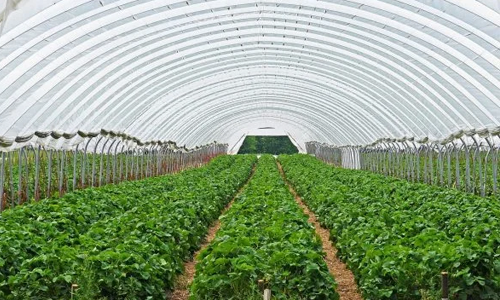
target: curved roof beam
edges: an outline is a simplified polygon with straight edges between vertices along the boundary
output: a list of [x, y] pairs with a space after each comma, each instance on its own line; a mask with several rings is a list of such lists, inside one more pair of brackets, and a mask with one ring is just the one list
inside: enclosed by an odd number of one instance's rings
[[[317, 124], [311, 123], [310, 119], [304, 119], [303, 116], [297, 116], [293, 114], [289, 114], [278, 116], [271, 109], [267, 112], [248, 110], [244, 109], [244, 110], [231, 113], [218, 120], [214, 120], [206, 125], [208, 127], [199, 127], [192, 129], [195, 134], [183, 137], [183, 143], [195, 145], [211, 140], [211, 137], [215, 137], [218, 141], [231, 143], [228, 133], [232, 132], [235, 135], [246, 132], [250, 128], [255, 128], [256, 123], [255, 121], [271, 120], [273, 122], [273, 126], [279, 126], [274, 124], [286, 123], [288, 126], [282, 128], [285, 130], [290, 130], [291, 135], [300, 139], [301, 129], [306, 128], [310, 134], [307, 137], [319, 137], [323, 139], [328, 138], [328, 136], [324, 136], [321, 132], [314, 132], [318, 128]], [[221, 124], [216, 131], [211, 131], [208, 126], [219, 124], [215, 122], [220, 122]], [[299, 140], [299, 143], [304, 144], [307, 140]], [[297, 128], [298, 124], [302, 127]]]
[[[447, 117], [449, 122], [454, 122], [454, 120], [451, 116], [447, 114], [435, 103], [431, 99], [431, 98], [424, 94], [423, 91], [418, 92], [425, 98], [426, 98], [429, 104], [434, 105], [435, 109], [439, 110], [443, 115]], [[79, 101], [82, 105], [74, 105], [73, 112], [68, 114], [68, 116], [73, 116], [76, 112], [79, 107], [88, 102], [85, 100]], [[466, 122], [466, 119], [457, 112], [450, 104], [446, 105], [453, 111], [454, 110], [456, 115], [463, 121], [461, 122]], [[120, 73], [115, 73], [113, 77], [116, 78], [120, 76], [120, 74], [126, 73], [127, 71], [126, 69], [122, 69]], [[90, 105], [88, 111], [93, 111], [98, 103], [97, 101], [94, 105]], [[416, 77], [409, 72], [405, 70], [401, 69], [400, 72], [406, 72], [408, 76]], [[103, 85], [112, 81], [112, 78], [110, 78], [106, 81], [104, 81], [100, 84]], [[83, 118], [86, 115], [79, 112], [78, 114]], [[406, 81], [407, 86], [411, 86], [410, 82]], [[396, 64], [392, 64], [392, 67], [397, 68]], [[374, 59], [384, 59], [379, 57], [374, 57]], [[91, 97], [92, 93], [86, 97], [87, 99]], [[439, 98], [439, 95], [435, 94], [433, 95]], [[110, 89], [108, 91], [110, 92], [114, 89]], [[132, 64], [129, 68], [133, 68]], [[363, 58], [359, 56], [357, 57], [363, 59]], [[128, 82], [126, 79], [124, 82]], [[391, 69], [386, 69], [389, 70]]]
[[[207, 108], [221, 101], [216, 96], [215, 99], [208, 98], [215, 93], [212, 91], [232, 92], [237, 91], [241, 88], [249, 88], [254, 85], [259, 85], [260, 89], [269, 86], [275, 88], [285, 86], [286, 88], [298, 90], [305, 94], [311, 93], [311, 95], [320, 94], [316, 101], [311, 103], [329, 110], [333, 108], [342, 110], [344, 107], [361, 114], [360, 118], [369, 120], [369, 123], [378, 125], [375, 127], [385, 128], [385, 132], [392, 132], [376, 118], [370, 117], [370, 114], [362, 114], [366, 110], [358, 105], [347, 100], [348, 94], [338, 85], [329, 87], [324, 84], [315, 84], [310, 80], [304, 79], [300, 72], [288, 75], [286, 72], [280, 72], [280, 70], [269, 70], [269, 75], [259, 76], [259, 69], [254, 72], [249, 73], [244, 76], [229, 74], [222, 74], [218, 76], [220, 78], [211, 77], [211, 82], [206, 80], [199, 84], [207, 87], [188, 91], [183, 90], [168, 97], [168, 101], [163, 105], [158, 105], [134, 123], [134, 128], [138, 129], [145, 125], [146, 122], [160, 116], [168, 110], [173, 116], [178, 116], [184, 111], [188, 111], [195, 105], [200, 109]], [[312, 80], [317, 79], [312, 73], [308, 73]], [[180, 120], [175, 118], [169, 121], [173, 123]], [[282, 93], [286, 94], [288, 90], [284, 89]], [[382, 115], [381, 115], [382, 119], [389, 120]], [[304, 105], [308, 105], [307, 101]]]
[[[133, 115], [141, 115], [145, 113], [143, 107], [151, 107], [163, 101], [181, 86], [184, 87], [193, 81], [186, 82], [186, 78], [192, 77], [192, 74], [196, 74], [200, 77], [213, 77], [218, 75], [213, 68], [219, 68], [221, 58], [226, 64], [225, 71], [232, 69], [243, 63], [247, 66], [255, 67], [261, 64], [274, 67], [278, 66], [292, 69], [301, 68], [318, 75], [322, 75], [351, 89], [359, 88], [355, 93], [360, 93], [366, 97], [371, 97], [377, 106], [377, 98], [382, 98], [383, 90], [369, 81], [362, 78], [358, 78], [358, 82], [354, 82], [350, 77], [342, 75], [346, 70], [332, 65], [327, 61], [310, 60], [292, 55], [284, 55], [280, 52], [267, 51], [266, 55], [262, 55], [257, 52], [252, 53], [246, 52], [238, 55], [232, 54], [222, 57], [218, 57], [213, 58], [208, 61], [203, 60], [195, 66], [187, 67], [173, 75], [169, 72], [164, 73], [163, 68], [150, 73], [127, 87], [120, 92], [125, 98], [136, 99], [140, 98], [143, 102], [133, 101], [121, 104], [117, 103], [108, 109], [104, 110], [101, 108], [102, 113], [96, 112], [93, 122], [99, 123], [99, 120], [108, 120], [113, 123], [113, 118], [117, 119], [126, 120]], [[389, 102], [382, 102], [378, 104], [386, 112], [392, 110], [396, 112], [401, 112], [401, 115], [393, 114], [388, 114], [389, 117], [397, 119], [400, 124], [402, 122], [403, 114], [397, 106]], [[289, 58], [297, 59], [301, 63], [289, 62]], [[147, 94], [148, 98], [145, 102], [141, 94]], [[418, 127], [413, 120], [409, 120], [408, 122]], [[177, 78], [184, 78], [184, 80], [178, 83]], [[275, 56], [272, 60], [268, 60], [268, 56]], [[325, 65], [329, 67], [327, 71], [324, 70]], [[356, 86], [360, 81], [364, 85]], [[152, 103], [147, 105], [144, 102]], [[426, 126], [424, 123], [419, 126]], [[231, 64], [226, 63], [231, 60]], [[170, 84], [170, 82], [175, 82], [175, 84]], [[159, 84], [162, 88], [158, 89]]]
[[[234, 141], [238, 139], [241, 135], [249, 132], [249, 129], [259, 128], [263, 124], [267, 124], [287, 132], [301, 142], [298, 142], [303, 146], [306, 141], [310, 141], [313, 136], [321, 137], [322, 135], [313, 131], [309, 131], [309, 134], [304, 133], [303, 130], [314, 130], [310, 123], [304, 123], [304, 120], [293, 116], [284, 116], [276, 117], [271, 110], [268, 114], [262, 114], [262, 112], [248, 112], [233, 114], [222, 121], [225, 128], [214, 132], [209, 130], [208, 128], [197, 128], [195, 132], [197, 136], [191, 135], [185, 137], [186, 143], [196, 145], [204, 142], [201, 141], [210, 140], [214, 137], [232, 146]], [[297, 128], [299, 125], [305, 127]]]
[[484, 111], [484, 107], [482, 110]]
[[[284, 68], [285, 61], [260, 59], [252, 62], [256, 66], [269, 63], [284, 70], [285, 74], [316, 76], [318, 81], [326, 79], [338, 82], [333, 98], [318, 97], [318, 103], [346, 103], [352, 101], [354, 106], [363, 104], [363, 99], [379, 99], [371, 113], [364, 112], [364, 119], [375, 119], [381, 116], [384, 122], [379, 124], [378, 128], [391, 124], [393, 133], [403, 127], [402, 119], [414, 120], [419, 112], [413, 112], [409, 109], [411, 101], [426, 110], [430, 104], [433, 108], [425, 114], [434, 122], [446, 122], [439, 126], [442, 133], [456, 127], [493, 124], [498, 125], [499, 99], [499, 80], [500, 60], [490, 49], [498, 41], [473, 26], [461, 21], [452, 26], [383, 1], [344, 1], [361, 4], [359, 8], [333, 3], [312, 1], [310, 6], [297, 6], [307, 1], [285, 0], [276, 3], [293, 5], [285, 8], [297, 14], [296, 21], [308, 14], [323, 14], [320, 27], [286, 24], [294, 29], [292, 35], [285, 28], [267, 29], [270, 35], [260, 38], [260, 28], [249, 25], [241, 30], [246, 41], [245, 48], [253, 43], [287, 43], [275, 51], [305, 48], [308, 53], [297, 57], [302, 60], [328, 55], [340, 66], [350, 59], [368, 69], [372, 68], [396, 82], [388, 92], [401, 103], [402, 118], [390, 118], [383, 109], [390, 106], [390, 100], [377, 98], [362, 84], [352, 85], [345, 82], [356, 82], [356, 75], [340, 77], [300, 62], [289, 62], [293, 67]], [[24, 121], [36, 110], [50, 111], [56, 103], [51, 99], [64, 99], [68, 105], [59, 106], [47, 120], [46, 126], [76, 126], [106, 113], [106, 105], [112, 106], [124, 100], [118, 94], [129, 85], [130, 80], [136, 79], [153, 70], [146, 65], [134, 64], [128, 69], [124, 66], [125, 60], [116, 60], [115, 68], [93, 68], [89, 75], [97, 75], [94, 85], [88, 79], [81, 89], [68, 90], [57, 98], [49, 98], [71, 80], [65, 78], [64, 74], [80, 74], [86, 58], [98, 59], [95, 54], [105, 46], [113, 55], [123, 43], [122, 38], [111, 41], [105, 39], [100, 28], [109, 29], [108, 33], [116, 31], [118, 37], [125, 33], [124, 29], [136, 27], [138, 33], [166, 20], [166, 16], [174, 18], [187, 12], [182, 21], [195, 21], [191, 28], [199, 35], [191, 45], [183, 32], [171, 37], [172, 43], [193, 47], [193, 54], [206, 55], [211, 52], [220, 53], [214, 46], [233, 46], [241, 39], [233, 32], [221, 33], [209, 27], [215, 13], [227, 5], [221, 1], [203, 3], [171, 9], [165, 6], [169, 1], [128, 1], [114, 2], [131, 5], [121, 10], [110, 10], [77, 30], [62, 27], [47, 40], [28, 49], [35, 48], [37, 55], [30, 55], [29, 51], [18, 52], [17, 57], [0, 53], [0, 100], [0, 112], [6, 125], [14, 124], [11, 132], [20, 132], [16, 121]], [[210, 69], [222, 79], [226, 74], [214, 66], [196, 68], [203, 76], [176, 69], [171, 75], [179, 77], [174, 81], [162, 80], [154, 87], [143, 89], [132, 105], [144, 101], [144, 105], [127, 120], [143, 119], [152, 113], [148, 108], [162, 103], [173, 93], [168, 88], [181, 92], [189, 84], [207, 83]], [[161, 50], [153, 50], [161, 43], [154, 43], [131, 52], [144, 64], [148, 64], [159, 58], [165, 66], [186, 54], [161, 60]], [[37, 19], [52, 14], [54, 18], [62, 17], [84, 7], [101, 10], [89, 1], [78, 1], [80, 6], [56, 5], [30, 19], [35, 23]], [[259, 3], [254, 7], [255, 1], [233, 0], [231, 4], [232, 14], [247, 10], [257, 12], [268, 10], [289, 15], [273, 5]], [[342, 22], [337, 10], [352, 16], [350, 27], [360, 26], [368, 32], [363, 36], [351, 30], [343, 30], [333, 33], [331, 23]], [[486, 9], [480, 10], [464, 1], [449, 3], [479, 16], [483, 16], [498, 28], [498, 22], [493, 19], [498, 13]], [[409, 5], [448, 21], [455, 18], [430, 6], [414, 1], [399, 1], [402, 6]], [[303, 83], [298, 92], [311, 95], [321, 93], [322, 87]], [[14, 28], [5, 36], [15, 39], [16, 33], [30, 36], [29, 25]], [[63, 47], [74, 41], [78, 50], [90, 50], [74, 57]], [[106, 23], [108, 19], [118, 16], [126, 20], [138, 18], [133, 24]], [[243, 60], [233, 61], [225, 66], [242, 73]], [[230, 30], [246, 24], [243, 18], [238, 23], [226, 26]], [[281, 22], [260, 20], [261, 26], [272, 26]], [[408, 89], [412, 101], [399, 94], [400, 89]], [[446, 37], [460, 46], [456, 49], [441, 37]], [[262, 88], [276, 87], [272, 81], [262, 83]], [[354, 91], [355, 96], [342, 96], [343, 91]], [[462, 30], [469, 30], [475, 38], [468, 38]], [[58, 118], [61, 112], [68, 112], [68, 118]], [[198, 99], [190, 93], [188, 97], [179, 100]], [[394, 46], [377, 40], [395, 41]], [[180, 30], [188, 30], [190, 24], [183, 24]], [[184, 64], [183, 69], [196, 65], [193, 59], [192, 64]], [[376, 23], [389, 25], [383, 28], [374, 27]], [[10, 42], [2, 36], [0, 45]], [[448, 68], [436, 67], [433, 71], [434, 64], [442, 64]], [[490, 44], [477, 43], [478, 38]], [[86, 109], [82, 112], [75, 109], [79, 107]], [[188, 79], [179, 78], [183, 73]], [[299, 30], [309, 29], [307, 34]], [[426, 56], [428, 52], [438, 54]], [[94, 32], [99, 35], [89, 37]]]
[[[191, 74], [173, 74], [166, 69], [173, 69], [172, 63], [165, 63], [165, 67], [160, 69], [154, 69], [147, 72], [147, 75], [143, 76], [138, 76], [134, 79], [130, 79], [131, 84], [130, 84], [119, 91], [125, 98], [135, 98], [138, 105], [142, 103], [146, 103], [150, 100], [145, 100], [136, 92], [145, 86], [150, 86], [153, 88], [143, 92], [153, 99], [158, 99], [163, 96], [161, 94], [151, 89], [157, 90], [159, 84], [168, 86], [168, 88], [162, 88], [162, 90], [169, 89], [175, 86], [178, 82], [173, 82], [178, 77], [184, 80], [186, 76]], [[110, 98], [106, 101], [109, 101], [107, 105], [112, 106], [109, 111], [108, 114], [112, 116], [117, 116], [120, 112], [113, 109], [118, 109], [120, 103], [114, 103], [117, 105], [111, 105], [113, 99]], [[119, 109], [131, 114], [134, 108], [139, 108], [132, 102], [125, 101], [130, 109]], [[200, 69], [190, 66], [185, 68], [192, 71], [190, 73], [199, 73]], [[369, 82], [369, 80], [365, 80], [360, 78], [356, 78], [356, 82]], [[354, 69], [349, 67], [348, 69], [354, 73], [358, 72]], [[200, 67], [207, 62], [204, 60], [200, 62]], [[366, 90], [363, 84], [358, 89]], [[162, 84], [160, 79], [165, 77], [164, 84]], [[277, 56], [279, 52], [273, 51], [276, 53], [270, 53]], [[366, 73], [373, 72], [366, 68]], [[297, 63], [291, 62], [287, 64], [295, 65]], [[231, 54], [225, 58], [230, 59]], [[214, 65], [221, 66], [218, 62]], [[345, 64], [349, 64], [349, 62], [345, 60]], [[390, 101], [387, 105], [393, 105]], [[380, 85], [386, 86], [385, 83]], [[195, 60], [200, 61], [200, 58]], [[323, 71], [326, 72], [332, 74], [328, 71]], [[245, 56], [248, 54], [241, 54]], [[324, 61], [325, 64], [329, 62]], [[415, 111], [419, 112], [416, 108]], [[206, 66], [202, 68], [208, 68]], [[104, 110], [102, 107], [100, 110]], [[206, 57], [211, 57], [210, 55]]]
[[[277, 111], [279, 106], [283, 106], [283, 111], [294, 111], [312, 119], [324, 130], [328, 130], [333, 127], [340, 127], [345, 128], [345, 135], [357, 140], [363, 140], [371, 137], [369, 133], [369, 129], [361, 117], [358, 126], [355, 127], [346, 125], [354, 121], [344, 119], [342, 113], [334, 112], [329, 115], [324, 112], [319, 113], [319, 108], [315, 105], [310, 106], [305, 104], [310, 99], [317, 97], [310, 94], [304, 95], [303, 93], [292, 91], [287, 94], [280, 91], [280, 87], [275, 87], [266, 89], [257, 87], [249, 87], [241, 92], [230, 92], [220, 95], [221, 99], [238, 97], [243, 101], [231, 100], [225, 100], [232, 106], [226, 109], [231, 111], [240, 107], [252, 107], [257, 110], [261, 109], [264, 110], [268, 107], [274, 107]], [[161, 135], [176, 132], [179, 126], [200, 126], [206, 121], [211, 119], [222, 118], [217, 114], [226, 106], [222, 103], [218, 105], [211, 104], [209, 109], [198, 114], [195, 121], [184, 124], [178, 124], [174, 127], [165, 125], [157, 128]], [[249, 92], [252, 95], [258, 95], [251, 100], [253, 101], [246, 100]], [[378, 128], [371, 132], [379, 132]], [[260, 103], [264, 108], [259, 107]], [[355, 111], [350, 111], [355, 115]], [[272, 94], [273, 90], [276, 94]], [[213, 115], [206, 115], [209, 113]], [[218, 109], [212, 108], [217, 107]]]
[[[287, 135], [293, 138], [299, 145], [305, 149], [305, 143], [299, 141], [310, 141], [314, 139], [309, 130], [314, 128], [301, 127], [305, 125], [290, 120], [287, 116], [278, 117], [274, 116], [266, 116], [266, 119], [262, 119], [262, 115], [247, 115], [240, 118], [241, 119], [228, 120], [224, 120], [226, 123], [231, 122], [227, 127], [218, 133], [225, 139], [230, 146], [229, 150], [240, 140], [242, 136], [251, 134], [258, 135], [258, 131], [249, 129], [252, 128], [261, 128], [266, 126], [273, 127], [277, 130], [281, 130]], [[208, 130], [204, 130], [209, 137], [211, 134]]]

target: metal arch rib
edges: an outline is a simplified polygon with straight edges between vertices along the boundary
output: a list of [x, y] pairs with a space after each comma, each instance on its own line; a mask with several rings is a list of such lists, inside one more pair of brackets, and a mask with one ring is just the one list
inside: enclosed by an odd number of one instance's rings
[[[439, 109], [441, 108], [435, 104], [431, 101], [429, 97], [423, 96], [428, 99], [429, 103], [434, 104], [435, 108], [441, 111], [442, 114], [449, 117], [447, 118], [451, 121], [453, 121], [453, 118], [449, 115], [447, 114], [442, 110]], [[85, 118], [85, 114], [83, 114], [79, 113], [83, 116], [80, 118]], [[93, 106], [89, 106], [91, 107], [89, 108], [92, 112], [93, 109]], [[461, 117], [462, 121], [467, 121], [462, 117]], [[69, 116], [73, 115], [75, 113], [70, 113]], [[86, 101], [82, 101], [81, 103], [86, 103]], [[76, 105], [75, 110], [79, 107], [77, 106]], [[119, 76], [117, 73], [115, 76]], [[64, 120], [68, 119], [66, 118], [67, 119], [62, 119]], [[451, 106], [449, 105], [448, 105], [449, 107]], [[457, 115], [460, 116], [460, 114]], [[445, 100], [444, 102], [446, 102]], [[45, 123], [44, 125], [46, 125]], [[407, 84], [408, 86], [408, 83]]]
[[[169, 97], [169, 101], [162, 106], [158, 106], [153, 110], [151, 110], [152, 114], [149, 114], [141, 120], [136, 120], [133, 128], [127, 127], [127, 130], [136, 130], [146, 125], [148, 121], [164, 114], [164, 110], [168, 110], [173, 115], [177, 115], [188, 106], [183, 103], [195, 103], [200, 104], [196, 99], [206, 98], [214, 93], [213, 91], [220, 90], [220, 86], [224, 86], [224, 91], [237, 90], [238, 87], [244, 85], [254, 85], [260, 83], [253, 79], [267, 78], [270, 86], [279, 81], [282, 83], [286, 80], [289, 80], [295, 84], [298, 89], [307, 93], [321, 89], [325, 91], [323, 98], [318, 101], [318, 104], [328, 108], [330, 104], [336, 104], [337, 95], [343, 94], [344, 103], [348, 103], [357, 111], [363, 111], [362, 107], [348, 101], [345, 94], [339, 89], [333, 86], [336, 83], [332, 82], [330, 87], [322, 83], [315, 84], [310, 80], [301, 78], [300, 74], [297, 75], [293, 74], [288, 75], [284, 72], [270, 70], [268, 75], [249, 74], [245, 76], [233, 75], [229, 74], [224, 76], [220, 75], [216, 82], [207, 82], [206, 87], [198, 90], [194, 90], [187, 94], [183, 92], [180, 95]], [[385, 128], [383, 124], [378, 123], [377, 119], [373, 117], [367, 116], [366, 118], [373, 124], [379, 124], [375, 127]], [[180, 119], [171, 119], [169, 123], [174, 123]], [[248, 83], [235, 83], [238, 81], [243, 81], [247, 79]], [[208, 103], [207, 100], [202, 103]], [[389, 125], [388, 119], [385, 119]], [[263, 83], [267, 83], [265, 79]], [[391, 132], [386, 128], [387, 132]], [[202, 94], [199, 96], [196, 94]], [[332, 94], [332, 96], [327, 95]]]
[[[251, 96], [252, 101], [256, 101], [259, 99], [265, 99], [269, 106], [276, 103], [284, 107], [293, 106], [299, 113], [303, 113], [304, 116], [316, 121], [321, 121], [320, 128], [331, 128], [330, 123], [337, 123], [334, 127], [343, 127], [347, 131], [351, 131], [351, 137], [357, 137], [358, 140], [368, 140], [372, 139], [367, 128], [365, 121], [361, 118], [355, 121], [350, 119], [343, 118], [348, 111], [343, 114], [344, 107], [340, 106], [339, 109], [341, 112], [334, 111], [327, 115], [322, 112], [317, 110], [315, 106], [311, 107], [303, 103], [310, 99], [317, 100], [310, 94], [304, 95], [295, 91], [291, 91], [289, 95], [282, 93], [271, 94], [271, 88], [269, 91], [256, 87], [248, 87], [246, 90], [231, 92], [219, 96], [223, 102], [232, 104], [225, 109], [232, 111], [237, 105], [250, 106], [253, 104], [243, 103], [239, 103], [235, 100], [236, 96], [240, 99], [249, 99]], [[177, 127], [183, 127], [202, 122], [193, 120], [193, 122], [177, 123], [175, 129], [169, 126], [165, 126], [158, 128], [156, 134], [162, 135], [170, 133], [169, 131], [175, 132], [179, 131]], [[201, 115], [205, 116], [201, 120], [209, 119], [213, 116], [207, 115], [207, 111], [213, 113], [216, 118], [218, 111], [222, 111], [224, 107], [219, 109], [212, 109], [213, 105], [212, 106], [195, 117], [199, 119]], [[266, 92], [267, 91], [267, 95], [272, 94], [271, 100], [267, 100]], [[307, 109], [307, 113], [301, 111], [301, 106]], [[355, 124], [347, 124], [356, 122], [358, 126], [352, 126]], [[373, 136], [376, 136], [376, 128], [373, 132]], [[303, 104], [296, 104], [299, 99]], [[225, 96], [233, 100], [226, 100]], [[276, 86], [273, 91], [279, 90]]]
[[[271, 118], [287, 119], [291, 123], [300, 124], [313, 130], [313, 136], [320, 138], [322, 140], [326, 140], [334, 142], [341, 141], [335, 138], [333, 132], [325, 132], [325, 129], [321, 130], [317, 123], [315, 125], [315, 120], [309, 119], [303, 119], [299, 116], [295, 117], [294, 112], [281, 117], [278, 117], [271, 113], [267, 116], [261, 111], [257, 111], [250, 109], [242, 109], [244, 110], [235, 111], [228, 115], [220, 116], [220, 118], [214, 119], [202, 126], [197, 126], [200, 131], [199, 134], [194, 126], [185, 130], [191, 130], [197, 134], [195, 135], [184, 136], [185, 141], [188, 143], [196, 144], [206, 139], [210, 140], [211, 134], [209, 128], [217, 124], [221, 130], [239, 122], [244, 122], [248, 119], [252, 120], [260, 118]], [[335, 129], [337, 132], [342, 130]], [[222, 138], [222, 134], [219, 136]]]
[[[317, 125], [312, 123], [308, 123], [301, 119], [292, 115], [278, 117], [271, 114], [264, 115], [260, 112], [246, 112], [234, 114], [230, 116], [226, 116], [208, 124], [204, 129], [200, 127], [195, 130], [193, 135], [185, 136], [183, 143], [187, 143], [189, 145], [196, 145], [205, 143], [214, 139], [224, 142], [230, 142], [231, 135], [236, 135], [249, 129], [248, 125], [255, 124], [257, 120], [262, 120], [263, 116], [267, 119], [272, 120], [276, 124], [285, 123], [291, 127], [287, 128], [292, 132], [294, 136], [299, 136], [298, 131], [299, 133], [300, 128], [306, 128], [309, 133], [310, 140], [317, 138], [321, 140], [333, 140], [321, 132], [317, 131]], [[214, 130], [210, 130], [210, 126], [215, 125], [215, 124], [220, 125]], [[306, 140], [299, 140], [305, 144]]]
[[[104, 115], [93, 117], [97, 120], [111, 120], [108, 118], [115, 118], [125, 120], [129, 119], [126, 117], [135, 114], [134, 109], [140, 109], [137, 105], [132, 105], [132, 102], [116, 111], [109, 111]], [[147, 84], [152, 87], [155, 87], [162, 82], [164, 77], [169, 79], [173, 79], [176, 77], [184, 77], [190, 75], [186, 73], [177, 73], [174, 78], [167, 74], [160, 75], [156, 71], [151, 73], [145, 78], [141, 79], [145, 82], [150, 80], [152, 81]], [[370, 90], [381, 98], [382, 98], [381, 93], [384, 91], [377, 92], [379, 87], [366, 80], [361, 78], [357, 78], [358, 81], [364, 83], [358, 87], [360, 93], [367, 95], [370, 93]], [[330, 71], [326, 72], [317, 68], [315, 74], [323, 74], [328, 77], [331, 74], [332, 79], [352, 88], [354, 87], [354, 82], [349, 78], [342, 76], [335, 76]], [[140, 82], [132, 84], [121, 92], [128, 94], [127, 97], [134, 98], [143, 100], [142, 97], [135, 97], [144, 87]], [[170, 85], [159, 90], [155, 89], [154, 93], [149, 89], [143, 93], [150, 95], [150, 99], [158, 98], [162, 98], [161, 94], [162, 90], [171, 90], [171, 88], [177, 88]], [[232, 60], [232, 62], [237, 63], [236, 58], [246, 57], [245, 58], [254, 57], [246, 52], [248, 54], [241, 54], [241, 57], [237, 55], [232, 55], [226, 58]], [[203, 64], [203, 69], [219, 64], [215, 58], [211, 63], [205, 62], [199, 62], [201, 67]], [[345, 71], [339, 68], [330, 66], [328, 61], [322, 61], [322, 67], [326, 66], [338, 73]], [[312, 67], [316, 67], [319, 62], [308, 61], [307, 63], [300, 66]], [[200, 73], [202, 70], [195, 66], [188, 68], [192, 73]], [[392, 105], [393, 111], [399, 112], [399, 108]], [[227, 65], [226, 69], [232, 69], [235, 64]], [[388, 115], [400, 119], [401, 119], [402, 115]], [[274, 65], [279, 63], [265, 61], [267, 64]], [[247, 61], [250, 65], [254, 65], [253, 59]], [[273, 55], [277, 57], [281, 54], [277, 52]], [[119, 114], [122, 111], [126, 113], [123, 116]], [[380, 103], [381, 107], [384, 108], [384, 103]], [[282, 65], [288, 62], [280, 62], [281, 66]], [[413, 124], [413, 119], [408, 121]], [[365, 86], [371, 88], [365, 90]], [[387, 106], [392, 104], [388, 101]], [[200, 74], [200, 76], [205, 76], [205, 74]], [[130, 93], [126, 91], [130, 88]], [[390, 111], [389, 109], [385, 109], [385, 111]], [[424, 128], [427, 125], [422, 124]], [[256, 56], [255, 59], [260, 58]], [[353, 69], [351, 72], [355, 72]]]
[[[208, 74], [202, 73], [199, 75], [202, 77], [209, 77], [220, 76], [220, 74], [216, 74], [214, 75], [208, 76]], [[145, 115], [141, 117], [142, 120], [146, 120], [149, 119], [149, 115]], [[157, 110], [157, 108], [158, 104], [155, 104], [154, 108], [151, 109], [152, 112], [156, 110]], [[222, 68], [229, 70], [233, 67], [232, 66], [229, 66], [225, 67]], [[312, 68], [309, 69], [312, 71], [307, 71], [314, 73]], [[192, 71], [194, 72], [198, 72], [198, 70], [196, 69]], [[166, 87], [165, 89], [170, 89], [170, 87]], [[276, 64], [274, 63], [270, 64], [272, 65]], [[127, 119], [126, 117], [125, 119]]]

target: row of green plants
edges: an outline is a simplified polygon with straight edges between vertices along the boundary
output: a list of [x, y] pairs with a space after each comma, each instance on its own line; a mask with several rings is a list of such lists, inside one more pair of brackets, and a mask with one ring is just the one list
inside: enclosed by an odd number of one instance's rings
[[287, 177], [310, 208], [315, 212], [323, 226], [330, 229], [341, 259], [345, 261], [353, 272], [365, 299], [439, 299], [440, 273], [447, 270], [450, 274], [451, 299], [500, 299], [500, 204], [495, 198], [484, 198], [454, 190], [410, 182], [363, 171], [339, 169], [326, 165], [313, 157], [298, 155], [279, 157]]
[[282, 154], [293, 154], [298, 153], [297, 147], [293, 144], [288, 136], [252, 136], [248, 135], [245, 138], [237, 154], [271, 154], [275, 155]]
[[195, 278], [191, 287], [191, 300], [215, 300], [219, 299], [250, 300], [262, 299], [262, 292], [257, 281], [262, 280], [262, 288], [267, 287], [272, 290], [272, 299], [293, 300], [305, 299], [330, 300], [339, 299], [335, 290], [336, 283], [329, 273], [323, 258], [321, 240], [316, 234], [313, 226], [307, 222], [308, 218], [297, 204], [285, 184], [278, 170], [275, 159], [269, 155], [265, 155], [260, 158], [253, 178], [225, 216], [221, 217], [221, 227], [212, 243], [199, 255]]
[[[363, 163], [361, 167], [366, 170], [376, 171], [383, 174], [401, 178], [405, 178], [413, 182], [427, 183], [442, 186], [480, 195], [494, 195], [498, 196], [500, 185], [500, 179], [497, 175], [500, 168], [499, 164], [498, 153], [494, 151], [490, 153], [486, 151], [481, 151], [477, 153], [473, 151], [459, 151], [456, 153], [451, 153], [448, 161], [448, 155], [443, 153], [440, 161], [438, 152], [432, 151], [429, 154], [424, 151], [419, 155], [419, 165], [416, 164], [417, 154], [411, 154], [393, 153], [390, 160], [387, 154], [362, 153], [361, 158]], [[469, 162], [469, 179], [467, 179], [467, 158]], [[376, 154], [383, 158], [375, 158]]]
[[[3, 171], [3, 194], [0, 198], [3, 202], [4, 209], [35, 200], [61, 196], [68, 192], [92, 186], [96, 187], [110, 183], [115, 183], [127, 180], [143, 179], [157, 171], [156, 161], [140, 156], [127, 155], [123, 153], [114, 155], [86, 153], [73, 151], [51, 150], [41, 151], [37, 170], [36, 163], [35, 150], [17, 150], [4, 154], [4, 167], [0, 157], [0, 175]], [[163, 160], [159, 170], [164, 174], [180, 171], [181, 165], [180, 157], [173, 156]], [[38, 172], [38, 186], [35, 190], [35, 183]]]
[[171, 175], [76, 191], [57, 199], [49, 199], [5, 211], [0, 216], [0, 299], [85, 299], [164, 299], [166, 291], [173, 288], [176, 275], [182, 272], [183, 261], [189, 258], [198, 247], [208, 227], [248, 178], [256, 158], [251, 156], [223, 156], [213, 160], [208, 166], [183, 172], [177, 175]]

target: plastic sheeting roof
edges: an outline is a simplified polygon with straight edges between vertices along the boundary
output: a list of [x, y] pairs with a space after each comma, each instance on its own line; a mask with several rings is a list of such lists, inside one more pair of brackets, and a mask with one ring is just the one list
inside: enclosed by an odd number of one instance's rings
[[0, 42], [0, 136], [14, 137], [40, 130], [77, 131], [98, 131], [102, 128], [125, 132], [145, 140], [170, 139], [191, 147], [215, 140], [235, 144], [244, 134], [265, 124], [291, 135], [300, 143], [313, 140], [335, 144], [368, 144], [381, 137], [426, 136], [441, 138], [462, 128], [500, 126], [500, 0], [358, 0], [281, 0], [271, 1], [239, 0], [187, 1], [165, 0], [36, 0], [35, 6], [24, 0], [8, 16]]

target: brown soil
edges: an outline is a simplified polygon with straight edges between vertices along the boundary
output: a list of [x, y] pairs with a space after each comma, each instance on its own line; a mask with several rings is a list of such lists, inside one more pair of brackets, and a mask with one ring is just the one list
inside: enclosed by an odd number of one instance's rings
[[[194, 278], [196, 267], [197, 260], [196, 259], [200, 253], [202, 251], [212, 242], [216, 235], [216, 234], [220, 227], [220, 221], [218, 218], [214, 223], [209, 229], [204, 241], [197, 252], [193, 255], [193, 259], [189, 261], [184, 264], [184, 273], [178, 277], [175, 285], [175, 289], [170, 295], [167, 299], [174, 300], [187, 300], [189, 297], [189, 287], [192, 282]], [[246, 183], [240, 189], [230, 202], [224, 209], [221, 214], [222, 216], [226, 211], [230, 209], [236, 198], [239, 196], [253, 176], [255, 169], [255, 165]]]
[[330, 240], [330, 233], [328, 229], [322, 227], [314, 214], [308, 208], [287, 180], [280, 164], [278, 164], [279, 169], [290, 191], [294, 196], [296, 201], [303, 210], [305, 214], [309, 217], [308, 222], [314, 225], [316, 232], [321, 239], [323, 249], [326, 254], [325, 261], [328, 267], [330, 274], [332, 274], [338, 284], [337, 291], [340, 296], [340, 300], [362, 300], [361, 294], [359, 292], [353, 274], [341, 260], [336, 256], [337, 250]]

